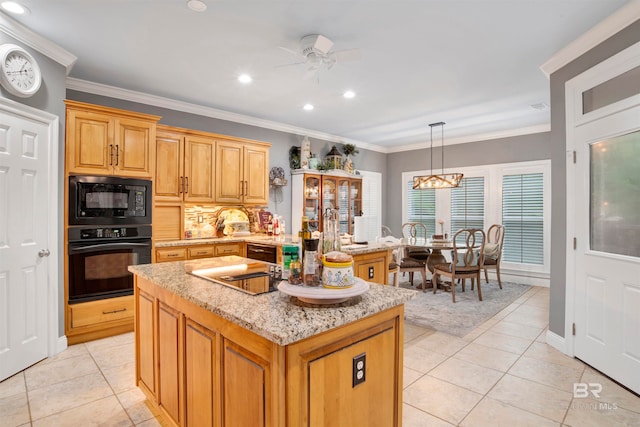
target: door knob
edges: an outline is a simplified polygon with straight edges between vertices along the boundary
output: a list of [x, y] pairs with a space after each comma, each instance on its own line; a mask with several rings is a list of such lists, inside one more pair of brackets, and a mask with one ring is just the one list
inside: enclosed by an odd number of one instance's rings
[[48, 257], [50, 255], [50, 251], [47, 249], [43, 249], [38, 252], [38, 256], [42, 258], [43, 257]]

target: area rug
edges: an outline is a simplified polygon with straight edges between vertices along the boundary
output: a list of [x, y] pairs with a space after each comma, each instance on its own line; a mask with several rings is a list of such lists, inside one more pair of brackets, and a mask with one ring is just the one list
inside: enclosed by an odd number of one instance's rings
[[[466, 284], [466, 292], [462, 292], [459, 284], [456, 289], [456, 304], [452, 303], [451, 293], [438, 289], [437, 293], [433, 295], [433, 290], [428, 287], [425, 293], [420, 289], [412, 288], [408, 282], [401, 282], [400, 287], [416, 290], [417, 296], [405, 304], [405, 322], [427, 327], [456, 336], [462, 337], [512, 303], [527, 291], [532, 286], [502, 281], [503, 289], [499, 288], [497, 281], [491, 281], [487, 284], [483, 279], [482, 286], [483, 301], [478, 301], [477, 290], [471, 291], [469, 280]], [[413, 282], [418, 284], [419, 280]]]

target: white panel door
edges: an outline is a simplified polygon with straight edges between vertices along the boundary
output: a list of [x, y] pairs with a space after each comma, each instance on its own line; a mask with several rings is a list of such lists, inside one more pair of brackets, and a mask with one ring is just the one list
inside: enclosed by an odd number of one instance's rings
[[0, 110], [0, 381], [46, 357], [48, 348], [48, 253], [48, 240], [49, 214], [56, 206], [49, 206], [48, 158], [49, 150], [48, 126], [44, 123]]
[[575, 130], [575, 146], [577, 153], [575, 188], [577, 245], [575, 263], [575, 332], [574, 351], [576, 356], [636, 392], [640, 392], [640, 105], [577, 126]]

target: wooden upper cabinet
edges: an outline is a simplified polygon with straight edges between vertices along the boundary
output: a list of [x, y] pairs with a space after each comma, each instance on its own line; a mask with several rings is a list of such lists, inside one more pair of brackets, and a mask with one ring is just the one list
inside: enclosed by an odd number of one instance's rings
[[214, 181], [215, 141], [212, 137], [196, 136], [189, 136], [185, 137], [185, 193], [184, 200], [190, 202], [214, 202]]
[[154, 193], [156, 202], [214, 202], [214, 177], [215, 141], [212, 137], [192, 134], [176, 129], [160, 126], [156, 138], [156, 155]]
[[238, 203], [267, 205], [269, 192], [269, 149], [267, 145], [251, 144], [227, 140], [218, 140], [216, 144], [216, 201], [223, 203]]
[[133, 177], [151, 178], [153, 174], [154, 145], [156, 124], [160, 117], [104, 107], [72, 101], [65, 101], [67, 108], [66, 139], [66, 167], [69, 174], [115, 175]]

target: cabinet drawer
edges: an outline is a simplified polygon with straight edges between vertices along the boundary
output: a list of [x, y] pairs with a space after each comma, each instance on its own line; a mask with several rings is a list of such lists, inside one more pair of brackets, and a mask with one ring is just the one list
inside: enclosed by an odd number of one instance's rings
[[215, 250], [214, 256], [225, 256], [234, 255], [243, 256], [243, 243], [235, 243], [233, 244], [220, 244], [214, 246]]
[[133, 296], [126, 296], [124, 297], [112, 298], [88, 302], [69, 305], [71, 320], [71, 327], [74, 328], [99, 324], [112, 321], [133, 318], [134, 314], [134, 303]]
[[214, 246], [196, 246], [187, 248], [188, 252], [188, 258], [190, 259], [205, 258], [214, 256]]
[[186, 260], [186, 248], [161, 248], [156, 250], [156, 262], [164, 262], [171, 261]]

